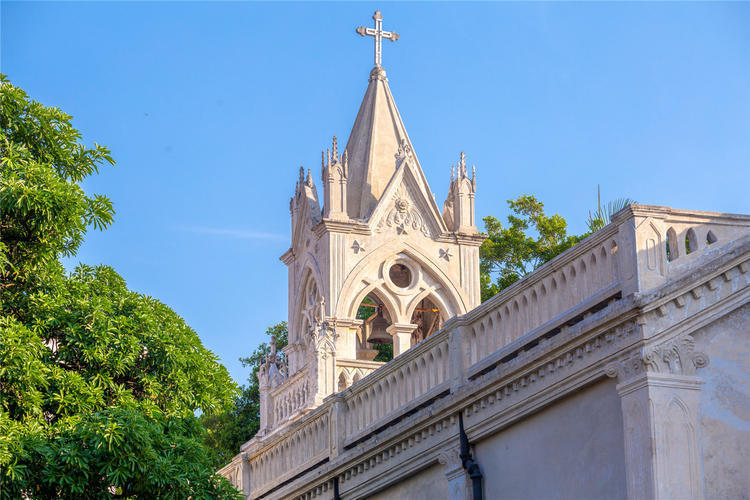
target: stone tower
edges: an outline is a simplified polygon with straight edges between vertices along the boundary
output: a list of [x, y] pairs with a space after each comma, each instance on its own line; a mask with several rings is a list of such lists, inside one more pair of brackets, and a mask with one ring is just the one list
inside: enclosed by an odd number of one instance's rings
[[323, 152], [321, 170], [322, 207], [312, 173], [300, 168], [299, 177], [290, 205], [292, 233], [291, 247], [280, 258], [288, 267], [289, 290], [288, 301], [289, 342], [282, 357], [273, 352], [259, 371], [261, 394], [261, 436], [319, 405], [325, 397], [344, 389], [383, 364], [372, 360], [377, 353], [372, 343], [392, 343], [395, 357], [438, 330], [445, 320], [473, 309], [480, 303], [478, 248], [484, 238], [476, 229], [474, 215], [475, 177], [473, 168], [469, 179], [464, 153], [452, 170], [449, 194], [441, 214], [397, 108], [380, 61], [380, 38], [398, 39], [398, 34], [382, 31], [382, 18], [375, 12], [376, 29], [358, 28], [357, 33], [376, 37], [376, 63], [346, 146], [341, 152], [335, 136], [331, 148]]

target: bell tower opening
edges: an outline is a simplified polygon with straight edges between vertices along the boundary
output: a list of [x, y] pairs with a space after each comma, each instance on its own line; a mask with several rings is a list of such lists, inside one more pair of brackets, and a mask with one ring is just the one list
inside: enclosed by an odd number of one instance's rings
[[393, 340], [387, 329], [392, 323], [390, 315], [385, 307], [375, 294], [370, 293], [363, 299], [358, 308], [356, 318], [363, 321], [362, 325], [359, 332], [359, 339], [364, 351], [376, 351], [373, 361], [386, 362], [393, 359]]
[[412, 334], [412, 345], [415, 345], [440, 330], [445, 319], [436, 305], [428, 296], [419, 302], [412, 315], [411, 319], [411, 323], [417, 325], [417, 327]]

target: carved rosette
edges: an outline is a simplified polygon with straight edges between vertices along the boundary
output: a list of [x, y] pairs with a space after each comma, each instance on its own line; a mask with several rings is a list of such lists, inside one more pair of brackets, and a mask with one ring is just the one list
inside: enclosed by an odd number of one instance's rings
[[642, 374], [651, 373], [684, 376], [695, 376], [697, 370], [708, 365], [709, 359], [706, 354], [695, 350], [695, 340], [689, 335], [684, 335], [660, 344], [646, 347], [628, 358], [608, 364], [605, 368], [606, 375], [610, 377], [616, 377], [623, 381], [632, 379]]
[[407, 234], [412, 231], [419, 232], [428, 238], [430, 235], [430, 230], [424, 218], [412, 201], [414, 198], [403, 183], [396, 193], [393, 200], [393, 206], [388, 213], [378, 224], [375, 231], [380, 233], [387, 229], [395, 229], [398, 234]]

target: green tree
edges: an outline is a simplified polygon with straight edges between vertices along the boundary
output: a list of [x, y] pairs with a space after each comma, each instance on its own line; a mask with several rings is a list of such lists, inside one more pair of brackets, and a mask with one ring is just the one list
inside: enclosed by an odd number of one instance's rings
[[483, 218], [488, 237], [480, 248], [480, 277], [482, 302], [486, 300], [517, 281], [527, 274], [579, 242], [589, 234], [577, 236], [567, 234], [567, 222], [558, 214], [549, 216], [544, 213], [544, 204], [531, 195], [523, 195], [514, 200], [507, 200], [512, 213], [507, 217], [509, 225], [505, 226], [493, 216]]
[[[241, 386], [239, 395], [235, 397], [234, 404], [229, 411], [202, 416], [203, 423], [207, 430], [205, 441], [207, 446], [214, 451], [212, 458], [217, 468], [226, 464], [239, 452], [240, 446], [252, 438], [260, 428], [260, 395], [257, 374], [260, 365], [271, 351], [269, 342], [262, 342], [250, 356], [239, 358], [243, 366], [250, 369], [247, 384]], [[265, 333], [276, 340], [277, 353], [283, 357], [281, 349], [288, 344], [288, 330], [287, 321], [268, 327]]]
[[64, 270], [59, 258], [74, 255], [89, 228], [105, 229], [112, 222], [114, 213], [110, 201], [102, 195], [87, 195], [79, 184], [104, 164], [115, 164], [104, 146], [85, 147], [68, 114], [33, 101], [2, 74], [0, 78], [0, 416], [0, 498], [236, 498], [238, 494], [227, 481], [215, 474], [203, 441], [205, 432], [194, 412], [223, 412], [231, 403], [236, 389], [225, 369], [176, 313], [155, 299], [128, 290], [125, 282], [112, 268], [80, 266], [70, 274]]

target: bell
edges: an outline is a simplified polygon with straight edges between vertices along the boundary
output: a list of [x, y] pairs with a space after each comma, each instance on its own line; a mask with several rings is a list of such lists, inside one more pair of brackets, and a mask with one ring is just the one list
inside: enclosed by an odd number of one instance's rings
[[391, 344], [393, 340], [392, 336], [387, 332], [386, 328], [391, 325], [387, 321], [383, 316], [382, 311], [379, 310], [377, 315], [369, 324], [369, 334], [366, 342], [373, 344]]

